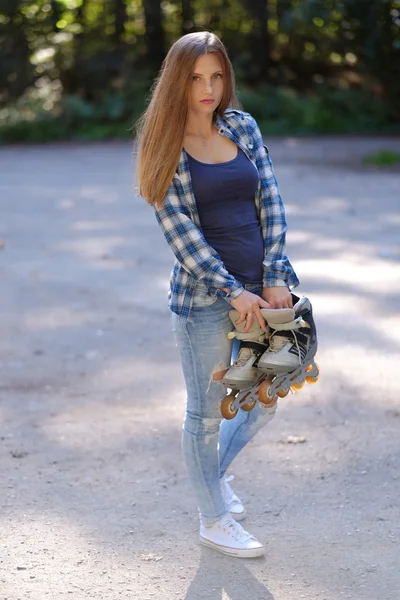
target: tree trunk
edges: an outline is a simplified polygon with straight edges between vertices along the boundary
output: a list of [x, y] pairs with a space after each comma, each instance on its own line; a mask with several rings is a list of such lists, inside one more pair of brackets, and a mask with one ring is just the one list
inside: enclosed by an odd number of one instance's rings
[[52, 28], [54, 32], [58, 31], [56, 24], [60, 20], [62, 12], [62, 7], [58, 0], [51, 0], [50, 3], [52, 9], [51, 12], [51, 16]]
[[252, 76], [258, 79], [259, 77], [268, 78], [268, 70], [270, 63], [270, 40], [268, 30], [268, 9], [267, 0], [240, 0], [243, 5], [256, 21], [256, 27], [250, 39], [250, 47], [254, 68], [250, 70]]
[[114, 0], [114, 7], [115, 29], [114, 38], [117, 48], [121, 46], [123, 42], [123, 35], [125, 31], [125, 26], [127, 19], [126, 4], [126, 0]]
[[3, 30], [0, 41], [1, 47], [0, 80], [0, 102], [5, 103], [11, 99], [16, 99], [32, 84], [35, 78], [32, 65], [30, 62], [30, 49], [26, 35], [27, 23], [26, 19], [21, 9], [23, 5], [21, 0], [7, 0], [2, 2], [1, 11], [9, 18], [9, 22]]
[[194, 12], [192, 4], [192, 0], [181, 0], [182, 29], [181, 27], [183, 35], [194, 31]]
[[145, 18], [146, 30], [147, 54], [148, 62], [153, 69], [158, 70], [165, 56], [164, 47], [164, 39], [163, 20], [160, 0], [143, 0], [143, 5]]

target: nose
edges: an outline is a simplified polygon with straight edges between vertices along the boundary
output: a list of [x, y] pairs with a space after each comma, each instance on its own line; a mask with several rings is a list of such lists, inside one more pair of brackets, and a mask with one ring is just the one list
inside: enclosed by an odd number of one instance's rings
[[211, 80], [205, 80], [204, 91], [209, 94], [212, 94], [213, 88], [212, 89], [212, 84]]

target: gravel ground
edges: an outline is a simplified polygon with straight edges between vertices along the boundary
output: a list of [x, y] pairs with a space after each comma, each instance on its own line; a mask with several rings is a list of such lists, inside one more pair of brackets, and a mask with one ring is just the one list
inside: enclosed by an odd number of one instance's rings
[[400, 170], [378, 169], [361, 166], [362, 155], [383, 148], [400, 149], [399, 138], [274, 139], [267, 140], [285, 204], [289, 226], [288, 251], [302, 283], [298, 291], [311, 297], [319, 333], [320, 382], [282, 400], [275, 420], [248, 446], [233, 466], [234, 488], [248, 507], [245, 527], [267, 545], [265, 559], [236, 560], [199, 546], [196, 507], [181, 458], [180, 441], [185, 395], [178, 354], [172, 338], [166, 293], [172, 258], [150, 208], [133, 193], [131, 148], [127, 143], [1, 147], [0, 152], [0, 329], [1, 507], [0, 600], [86, 599], [273, 600], [398, 600], [400, 596], [399, 552], [400, 536], [400, 403], [399, 399], [400, 337]]

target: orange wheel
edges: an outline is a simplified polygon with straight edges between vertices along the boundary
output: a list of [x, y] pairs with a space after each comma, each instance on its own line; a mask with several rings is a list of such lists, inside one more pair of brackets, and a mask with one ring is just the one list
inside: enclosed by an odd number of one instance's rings
[[229, 394], [221, 401], [220, 410], [220, 411], [222, 415], [225, 419], [229, 420], [234, 418], [238, 412], [238, 409], [233, 407], [233, 403], [235, 399], [235, 395], [231, 394]]
[[[318, 372], [317, 375], [312, 375], [306, 376], [306, 382], [310, 384], [316, 384], [319, 378], [319, 367], [317, 363], [315, 363], [315, 365], [317, 369]], [[313, 370], [313, 366], [311, 365], [309, 365], [306, 370], [306, 372]]]
[[241, 409], [248, 413], [250, 411], [255, 407], [256, 403], [256, 399], [253, 399], [253, 400], [247, 403], [241, 405]]
[[291, 388], [295, 391], [299, 391], [303, 388], [304, 384], [304, 382], [303, 382], [292, 383]]
[[258, 391], [258, 398], [261, 403], [266, 407], [270, 407], [274, 406], [277, 400], [276, 397], [270, 398], [268, 395], [268, 389], [272, 381], [268, 380], [264, 380], [260, 385]]
[[289, 388], [288, 390], [280, 390], [277, 392], [277, 396], [281, 398], [283, 398], [287, 396], [289, 392]]

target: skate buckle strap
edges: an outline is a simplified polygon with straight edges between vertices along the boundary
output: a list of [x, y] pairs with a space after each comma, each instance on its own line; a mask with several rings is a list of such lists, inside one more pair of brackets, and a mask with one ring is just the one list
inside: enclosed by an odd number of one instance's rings
[[261, 342], [264, 341], [265, 336], [265, 332], [260, 328], [258, 330], [250, 332], [245, 333], [245, 332], [241, 333], [237, 331], [233, 331], [227, 334], [227, 338], [229, 339], [233, 339], [235, 338], [239, 340], [248, 340]]
[[274, 323], [270, 321], [269, 320], [268, 324], [272, 329], [276, 330], [280, 330], [291, 331], [302, 328], [310, 328], [310, 325], [304, 321], [301, 317], [299, 317], [294, 320], [286, 323]]

